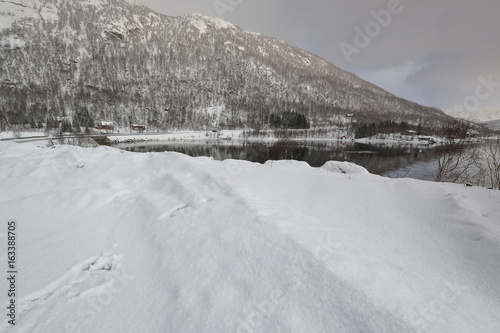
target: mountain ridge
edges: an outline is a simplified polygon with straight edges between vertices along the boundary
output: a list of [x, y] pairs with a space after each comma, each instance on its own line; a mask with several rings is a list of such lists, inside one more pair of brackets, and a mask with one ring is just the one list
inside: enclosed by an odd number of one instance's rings
[[[346, 72], [318, 56], [290, 45], [283, 41], [244, 30], [228, 22], [196, 13], [175, 17], [159, 14], [134, 1], [124, 0], [33, 0], [30, 8], [36, 15], [26, 15], [13, 19], [10, 26], [0, 30], [0, 57], [5, 64], [0, 71], [0, 123], [7, 124], [22, 123], [31, 118], [42, 119], [52, 115], [70, 115], [82, 108], [87, 108], [95, 119], [108, 120], [124, 125], [131, 121], [144, 123], [156, 128], [201, 128], [209, 126], [247, 127], [260, 128], [265, 127], [270, 115], [292, 110], [306, 115], [313, 126], [328, 126], [347, 113], [353, 113], [359, 121], [395, 120], [435, 127], [452, 119], [439, 110], [423, 106], [397, 97], [351, 73]], [[18, 2], [3, 0], [0, 4], [0, 11], [5, 15], [5, 7]]]

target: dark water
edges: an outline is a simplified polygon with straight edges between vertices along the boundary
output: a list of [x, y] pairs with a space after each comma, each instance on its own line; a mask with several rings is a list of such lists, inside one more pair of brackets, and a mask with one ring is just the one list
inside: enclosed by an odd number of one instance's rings
[[194, 157], [201, 156], [212, 157], [217, 160], [234, 159], [263, 163], [269, 160], [292, 159], [306, 162], [313, 167], [318, 167], [331, 160], [352, 162], [364, 167], [371, 173], [395, 178], [406, 177], [428, 180], [432, 180], [432, 164], [439, 156], [439, 151], [427, 145], [417, 146], [395, 144], [391, 145], [370, 145], [355, 143], [342, 144], [337, 142], [281, 142], [273, 143], [230, 141], [200, 141], [188, 143], [170, 142], [148, 144], [120, 145], [116, 147], [129, 151], [140, 152], [155, 152], [176, 151]]

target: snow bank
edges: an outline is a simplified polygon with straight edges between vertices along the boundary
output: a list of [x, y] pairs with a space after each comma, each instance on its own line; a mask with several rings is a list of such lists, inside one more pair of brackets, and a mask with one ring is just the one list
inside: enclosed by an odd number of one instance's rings
[[45, 133], [41, 132], [28, 132], [22, 131], [24, 132], [19, 132], [15, 133], [11, 131], [6, 131], [4, 132], [0, 132], [0, 139], [13, 139], [17, 137], [21, 138], [32, 137], [42, 137], [46, 136]]
[[122, 143], [142, 142], [159, 141], [185, 141], [204, 140], [216, 137], [220, 135], [220, 139], [233, 138], [239, 138], [243, 131], [241, 130], [223, 130], [225, 131], [214, 133], [203, 131], [182, 131], [169, 133], [157, 134], [146, 134], [114, 135], [109, 135], [108, 138], [117, 144]]
[[322, 169], [329, 171], [346, 174], [368, 174], [369, 172], [364, 168], [355, 164], [347, 162], [333, 161], [327, 161], [322, 167]]
[[[351, 164], [330, 162], [321, 168], [312, 168], [303, 163], [277, 161], [263, 165], [242, 161], [215, 161], [208, 158], [193, 158], [177, 153], [130, 153], [107, 147], [83, 148], [64, 146], [42, 149], [31, 145], [0, 142], [0, 239], [6, 240], [7, 220], [16, 219], [18, 238], [17, 332], [478, 332], [498, 332], [500, 328], [500, 192], [460, 186], [403, 179], [394, 180], [372, 175]], [[0, 290], [3, 294], [7, 289], [7, 280], [1, 279]], [[6, 252], [0, 251], [0, 262], [6, 263]], [[4, 319], [0, 332], [11, 328]]]

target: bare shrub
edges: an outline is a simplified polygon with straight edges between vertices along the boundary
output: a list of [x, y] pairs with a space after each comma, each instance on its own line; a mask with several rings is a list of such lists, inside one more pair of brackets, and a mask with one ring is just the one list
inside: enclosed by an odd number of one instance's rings
[[472, 167], [476, 164], [479, 154], [477, 150], [471, 149], [472, 145], [468, 139], [468, 134], [472, 127], [469, 123], [461, 121], [454, 121], [449, 123], [443, 130], [446, 140], [445, 144], [440, 148], [441, 154], [437, 162], [437, 169], [433, 175], [435, 181], [442, 182], [464, 182], [468, 181], [476, 176]]
[[480, 177], [480, 181], [482, 186], [487, 186], [493, 188], [500, 189], [500, 138], [493, 142], [490, 142], [480, 146], [478, 149], [478, 153], [480, 154], [480, 158], [476, 162], [476, 167], [479, 171]]

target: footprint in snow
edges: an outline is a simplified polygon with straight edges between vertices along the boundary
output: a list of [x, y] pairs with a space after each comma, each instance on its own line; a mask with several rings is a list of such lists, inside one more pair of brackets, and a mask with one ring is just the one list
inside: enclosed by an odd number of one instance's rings
[[[74, 265], [70, 270], [54, 281], [45, 287], [19, 300], [18, 315], [23, 318], [22, 327], [28, 329], [28, 331], [35, 331], [36, 326], [50, 315], [53, 308], [62, 304], [70, 302], [76, 298], [90, 296], [102, 290], [105, 286], [114, 281], [113, 271], [115, 270], [121, 258], [113, 253], [113, 248], [107, 252], [103, 254], [90, 257]], [[3, 327], [0, 327], [1, 332]]]

